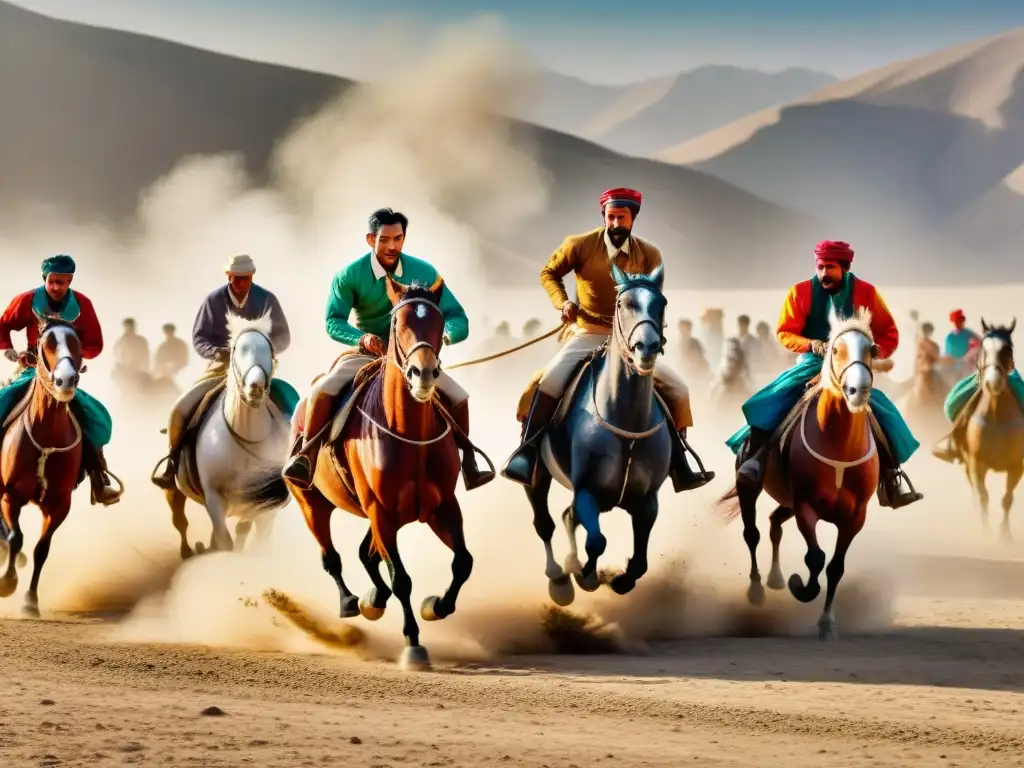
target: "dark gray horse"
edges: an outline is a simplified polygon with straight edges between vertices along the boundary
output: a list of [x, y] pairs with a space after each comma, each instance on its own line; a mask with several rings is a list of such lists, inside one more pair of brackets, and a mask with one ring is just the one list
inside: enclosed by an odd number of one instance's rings
[[[662, 293], [663, 270], [660, 266], [649, 275], [628, 275], [612, 265], [612, 273], [617, 285], [618, 297], [609, 342], [584, 371], [575, 387], [569, 390], [542, 440], [535, 484], [526, 491], [534, 512], [534, 528], [544, 543], [547, 559], [546, 570], [551, 598], [559, 605], [571, 604], [575, 591], [568, 576], [571, 572], [582, 589], [593, 592], [603, 580], [618, 594], [629, 593], [647, 569], [647, 552], [650, 533], [658, 515], [658, 491], [668, 476], [672, 448], [669, 425], [655, 399], [654, 367], [664, 348], [664, 315], [667, 302]], [[599, 514], [619, 506], [631, 515], [635, 548], [624, 572], [605, 577], [598, 575], [597, 560], [605, 552], [606, 540], [600, 529]], [[571, 544], [564, 571], [554, 560], [551, 541], [555, 528], [547, 503], [552, 478], [574, 493], [572, 505], [562, 514]], [[587, 563], [581, 566], [577, 553], [576, 526], [585, 528]]]

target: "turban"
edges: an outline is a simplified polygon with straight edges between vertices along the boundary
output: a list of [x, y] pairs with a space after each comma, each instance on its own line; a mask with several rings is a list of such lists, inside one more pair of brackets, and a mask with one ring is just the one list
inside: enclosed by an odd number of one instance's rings
[[817, 263], [833, 261], [851, 263], [854, 256], [854, 252], [850, 247], [848, 243], [841, 241], [821, 241], [816, 246], [814, 251]]
[[45, 259], [42, 263], [42, 273], [44, 277], [49, 274], [53, 273], [62, 274], [74, 274], [76, 269], [76, 265], [72, 257], [68, 255], [60, 254]]
[[959, 322], [963, 322], [967, 319], [962, 309], [956, 309], [949, 313], [949, 321], [955, 323]]
[[602, 211], [606, 206], [611, 205], [614, 207], [626, 207], [631, 209], [634, 213], [640, 210], [642, 199], [642, 194], [635, 190], [627, 188], [613, 188], [603, 192], [599, 200]]

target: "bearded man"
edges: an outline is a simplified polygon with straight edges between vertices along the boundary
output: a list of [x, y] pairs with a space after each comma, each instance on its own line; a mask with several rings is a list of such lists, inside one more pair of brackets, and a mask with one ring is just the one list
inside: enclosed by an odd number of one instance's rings
[[[521, 443], [502, 469], [502, 476], [528, 487], [532, 486], [539, 455], [539, 437], [554, 415], [565, 392], [588, 357], [609, 339], [616, 310], [617, 292], [611, 269], [612, 263], [628, 274], [649, 274], [663, 262], [661, 251], [652, 243], [632, 233], [633, 225], [642, 203], [642, 193], [628, 188], [614, 188], [604, 192], [598, 200], [604, 224], [588, 232], [566, 238], [541, 271], [541, 282], [564, 323], [576, 325], [573, 334], [545, 368], [537, 386], [529, 413], [523, 426]], [[655, 387], [667, 407], [666, 420], [675, 425], [671, 475], [676, 492], [699, 488], [714, 478], [714, 472], [691, 470], [686, 457], [688, 447], [682, 438], [693, 423], [688, 390], [680, 378], [659, 361], [654, 374]], [[575, 274], [578, 303], [569, 299], [562, 280], [571, 272]]]

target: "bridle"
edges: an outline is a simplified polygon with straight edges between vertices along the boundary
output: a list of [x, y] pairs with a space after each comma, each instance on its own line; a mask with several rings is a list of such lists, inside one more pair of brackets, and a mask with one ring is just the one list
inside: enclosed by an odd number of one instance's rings
[[[229, 354], [229, 367], [240, 397], [245, 404], [250, 407], [256, 407], [246, 399], [244, 383], [245, 379], [254, 368], [263, 373], [267, 382], [268, 388], [278, 365], [272, 341], [267, 335], [254, 328], [248, 328], [233, 339]], [[269, 372], [256, 361], [243, 372], [239, 368], [234, 356], [235, 347], [240, 339], [247, 333], [256, 333], [266, 340], [271, 352], [272, 368]]]
[[397, 337], [397, 311], [407, 305], [420, 304], [429, 308], [443, 316], [443, 312], [437, 304], [431, 300], [423, 297], [414, 297], [402, 299], [392, 307], [390, 314], [391, 319], [390, 328], [390, 341], [389, 345], [394, 351], [393, 359], [389, 354], [388, 360], [400, 370], [403, 376], [408, 382], [410, 375], [408, 370], [410, 358], [420, 349], [428, 349], [433, 352], [437, 361], [438, 369], [440, 369], [440, 350], [435, 348], [430, 342], [422, 340], [417, 342], [408, 350], [402, 350]]
[[55, 332], [56, 327], [65, 328], [70, 326], [58, 325], [54, 327], [46, 327], [40, 331], [36, 352], [36, 363], [37, 379], [49, 395], [54, 396], [56, 392], [53, 380], [53, 371], [61, 362], [66, 360], [70, 362], [77, 376], [81, 373], [80, 369], [81, 361], [76, 362], [75, 358], [70, 355], [63, 355], [55, 361], [52, 367], [48, 367], [43, 349], [43, 344], [47, 335]]
[[850, 362], [841, 370], [837, 376], [835, 369], [834, 360], [832, 353], [836, 342], [845, 335], [849, 333], [855, 333], [865, 337], [870, 341], [871, 339], [864, 331], [857, 328], [848, 328], [837, 335], [830, 341], [828, 350], [830, 385], [832, 388], [842, 392], [842, 381], [848, 371], [858, 365], [863, 367], [867, 370], [870, 384], [873, 389], [874, 379], [874, 370], [870, 364], [860, 359], [854, 360]]
[[621, 322], [620, 311], [622, 296], [629, 291], [642, 288], [656, 292], [653, 287], [638, 281], [624, 286], [619, 289], [616, 301], [616, 309], [613, 319], [613, 331], [620, 349], [620, 354], [627, 369], [631, 373], [639, 373], [639, 369], [634, 364], [629, 353], [631, 349], [630, 341], [639, 329], [645, 325], [651, 325], [657, 331], [660, 342], [657, 354], [664, 354], [666, 340], [662, 332], [664, 326], [649, 317], [642, 318], [634, 325], [628, 334], [623, 333]]
[[[1012, 363], [1013, 346], [1012, 342], [1006, 335], [993, 332], [989, 332], [983, 336], [977, 359], [977, 370], [979, 378], [983, 380], [983, 374], [985, 370], [990, 368], [997, 372], [1004, 380], [1008, 375], [1008, 370], [999, 360], [997, 354], [995, 362], [987, 363], [988, 355], [984, 344], [984, 340], [989, 338], [998, 339], [1003, 342], [1010, 355]], [[1011, 365], [1010, 370], [1014, 367]]]

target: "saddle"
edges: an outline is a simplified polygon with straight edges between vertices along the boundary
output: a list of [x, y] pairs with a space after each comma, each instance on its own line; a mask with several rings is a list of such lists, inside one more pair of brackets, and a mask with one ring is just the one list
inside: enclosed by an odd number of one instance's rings
[[226, 379], [219, 383], [205, 395], [193, 413], [182, 435], [179, 451], [179, 479], [185, 481], [192, 495], [198, 498], [203, 498], [196, 459], [196, 445], [201, 428], [205, 423], [211, 411], [211, 407], [225, 390], [227, 383]]
[[[596, 359], [603, 356], [607, 348], [607, 343], [600, 346], [584, 359], [572, 377], [568, 386], [562, 396], [556, 409], [554, 418], [560, 420], [564, 417], [564, 405], [571, 402], [584, 375]], [[529, 414], [533, 399], [543, 375], [543, 369], [534, 372], [528, 385], [521, 396], [518, 404], [516, 417], [520, 424], [525, 424]]]

